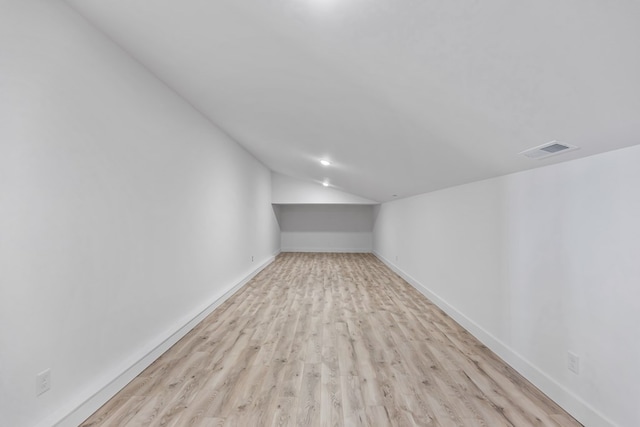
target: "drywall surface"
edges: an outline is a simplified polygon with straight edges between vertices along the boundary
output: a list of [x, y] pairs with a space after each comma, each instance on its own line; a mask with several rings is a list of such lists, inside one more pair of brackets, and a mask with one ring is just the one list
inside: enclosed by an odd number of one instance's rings
[[[262, 265], [279, 250], [279, 229], [271, 203], [270, 171], [61, 2], [23, 0], [0, 3], [0, 426], [52, 426], [136, 362]], [[36, 373], [51, 368], [51, 390], [35, 397]]]
[[372, 252], [372, 235], [374, 218], [373, 213], [373, 206], [365, 205], [280, 205], [279, 217], [281, 233], [281, 247], [283, 251], [296, 252]]
[[366, 205], [377, 204], [378, 202], [338, 190], [331, 187], [325, 187], [320, 183], [315, 183], [297, 179], [283, 175], [278, 173], [272, 172], [272, 203], [277, 204], [364, 204]]
[[[374, 251], [383, 259], [583, 423], [589, 426], [640, 426], [638, 400], [640, 393], [640, 343], [637, 332], [640, 317], [640, 145], [612, 152], [383, 204], [378, 211], [374, 232]], [[580, 356], [579, 376], [568, 370], [568, 351]]]

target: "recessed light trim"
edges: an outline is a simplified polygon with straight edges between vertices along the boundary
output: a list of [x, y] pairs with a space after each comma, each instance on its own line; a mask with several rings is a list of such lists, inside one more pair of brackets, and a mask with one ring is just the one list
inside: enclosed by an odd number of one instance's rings
[[325, 159], [321, 159], [320, 162], [323, 166], [330, 166], [331, 164], [331, 162], [330, 161]]

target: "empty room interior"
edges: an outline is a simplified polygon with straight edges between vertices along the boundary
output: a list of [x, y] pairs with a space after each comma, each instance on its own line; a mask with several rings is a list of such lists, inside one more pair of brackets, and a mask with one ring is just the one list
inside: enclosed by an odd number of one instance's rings
[[0, 427], [145, 426], [553, 426], [640, 427], [640, 1], [486, 1], [296, 0], [198, 1], [0, 0]]

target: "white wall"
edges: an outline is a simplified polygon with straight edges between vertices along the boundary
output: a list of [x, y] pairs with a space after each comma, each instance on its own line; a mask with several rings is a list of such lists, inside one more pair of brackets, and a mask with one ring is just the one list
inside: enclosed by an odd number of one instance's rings
[[[272, 207], [269, 171], [61, 2], [19, 0], [0, 3], [0, 426], [51, 426], [97, 392], [116, 379], [107, 389], [113, 392], [123, 383], [120, 375], [147, 355], [175, 332], [270, 260], [279, 248], [279, 230]], [[52, 390], [36, 398], [35, 375], [48, 367], [52, 372]], [[62, 425], [77, 425], [81, 411], [64, 421]]]
[[283, 251], [294, 252], [372, 252], [373, 206], [367, 205], [280, 205], [279, 219], [281, 232], [281, 247]]
[[[445, 310], [587, 426], [615, 425], [631, 427], [640, 425], [640, 340], [636, 329], [640, 323], [640, 145], [630, 148], [383, 204], [378, 212], [374, 232], [374, 251]], [[567, 351], [580, 355], [580, 375], [576, 376], [567, 369]]]

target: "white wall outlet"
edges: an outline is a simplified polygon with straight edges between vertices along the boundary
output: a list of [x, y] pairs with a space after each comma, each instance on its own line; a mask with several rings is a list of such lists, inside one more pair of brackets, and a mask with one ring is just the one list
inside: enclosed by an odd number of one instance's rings
[[50, 369], [47, 369], [37, 374], [36, 379], [36, 395], [38, 396], [44, 393], [49, 390], [50, 390], [51, 386], [51, 374]]
[[570, 371], [577, 375], [579, 375], [580, 368], [579, 361], [579, 356], [571, 352], [568, 352], [568, 364], [567, 366], [569, 370]]

